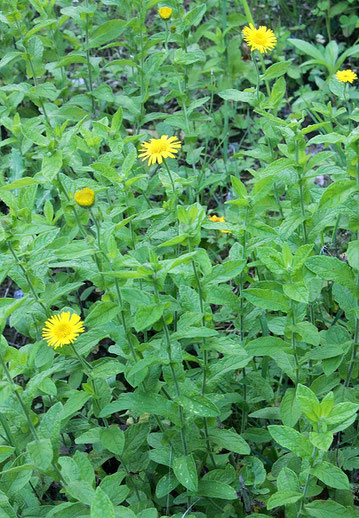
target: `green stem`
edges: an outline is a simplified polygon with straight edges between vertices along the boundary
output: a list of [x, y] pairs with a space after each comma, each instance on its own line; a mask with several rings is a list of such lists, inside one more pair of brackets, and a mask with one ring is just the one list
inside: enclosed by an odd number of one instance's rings
[[[346, 380], [344, 386], [348, 387], [350, 383], [353, 369], [356, 361], [357, 351], [358, 353], [359, 339], [359, 318], [357, 313], [355, 313], [355, 328], [353, 342], [352, 353]], [[357, 279], [357, 286], [359, 290], [359, 272], [358, 270]], [[357, 300], [357, 306], [359, 306], [359, 300]]]
[[[296, 368], [296, 386], [298, 385], [299, 381], [299, 365], [297, 352], [296, 343], [295, 331], [293, 329], [292, 331], [292, 347], [293, 349]], [[294, 302], [295, 301], [291, 300], [291, 313], [292, 325], [294, 326], [296, 325], [295, 310]]]
[[[307, 475], [305, 484], [303, 492], [303, 497], [300, 503], [300, 507], [296, 518], [300, 518], [303, 514], [303, 509], [305, 502], [306, 496], [309, 488], [310, 478], [310, 467]], [[317, 451], [316, 447], [314, 447], [311, 459], [311, 461], [313, 461], [316, 455]]]
[[46, 307], [42, 301], [40, 300], [38, 295], [35, 290], [29, 277], [25, 269], [18, 258], [14, 250], [10, 241], [9, 240], [7, 241], [8, 247], [15, 260], [17, 265], [19, 266], [23, 273], [27, 283], [36, 301], [40, 304], [44, 311], [48, 317], [49, 313]]
[[330, 43], [331, 41], [331, 33], [330, 14], [330, 8], [331, 8], [330, 4], [330, 0], [328, 0], [327, 3], [327, 7], [325, 16], [327, 33], [328, 39]]
[[[255, 25], [254, 22], [251, 11], [248, 4], [247, 0], [241, 0], [242, 5], [244, 9], [247, 20], [247, 22], [253, 24], [251, 25]], [[265, 70], [265, 65], [264, 60], [262, 54], [260, 54], [260, 59], [263, 72], [264, 74]], [[268, 96], [270, 95], [270, 89], [269, 85], [268, 80], [265, 80], [266, 88]]]
[[[199, 276], [197, 270], [196, 265], [193, 259], [191, 261], [194, 274], [197, 286], [200, 306], [202, 326], [205, 327], [204, 307], [204, 303], [202, 291]], [[208, 364], [208, 351], [206, 350], [206, 346], [205, 339], [202, 337], [203, 359], [204, 363], [203, 372], [202, 386], [201, 391], [202, 396], [205, 396]], [[216, 464], [210, 445], [208, 429], [208, 425], [207, 418], [204, 417], [203, 419], [205, 438], [206, 440], [207, 450], [213, 465], [216, 469]], [[188, 248], [191, 253], [191, 247], [189, 243]]]
[[251, 54], [252, 62], [254, 63], [256, 71], [256, 89], [257, 99], [259, 102], [259, 92], [260, 78], [258, 66], [255, 54], [253, 53], [255, 52], [251, 52]]
[[[34, 65], [30, 54], [28, 50], [27, 44], [26, 44], [24, 39], [23, 38], [21, 29], [18, 21], [15, 16], [15, 22], [16, 24], [21, 37], [22, 42], [26, 52], [26, 56], [29, 62], [29, 63], [33, 77], [34, 85], [36, 88], [38, 85], [38, 81]], [[51, 127], [50, 122], [42, 100], [43, 99], [39, 98], [39, 102], [44, 115], [46, 121], [50, 129], [52, 130], [52, 125]]]
[[169, 35], [168, 26], [168, 20], [165, 20], [165, 29], [166, 27], [165, 36], [165, 47], [166, 53], [168, 56], [168, 33]]
[[176, 191], [175, 186], [172, 175], [165, 159], [163, 157], [163, 162], [164, 164], [170, 179], [174, 196], [176, 196]]
[[304, 243], [306, 244], [308, 240], [307, 237], [307, 232], [305, 218], [304, 196], [303, 187], [303, 181], [302, 172], [301, 168], [299, 164], [299, 145], [298, 140], [296, 140], [295, 145], [295, 157], [296, 161], [298, 178], [299, 182], [299, 186], [300, 202], [301, 212], [303, 219], [303, 225], [302, 223], [303, 229]]
[[[4, 417], [0, 411], [0, 422], [5, 432], [7, 440], [10, 446], [14, 447], [14, 452], [17, 457], [20, 455], [20, 450], [17, 445], [10, 428], [8, 424], [5, 415]], [[31, 481], [29, 481], [29, 484], [34, 493], [39, 501], [41, 501], [41, 497], [38, 493]]]
[[0, 354], [0, 362], [3, 369], [6, 377], [10, 385], [13, 387], [15, 395], [22, 409], [28, 424], [31, 433], [34, 439], [37, 440], [39, 439], [35, 428], [29, 416], [24, 403], [18, 391], [18, 387], [14, 382], [12, 378], [9, 370], [4, 360]]
[[[95, 106], [93, 94], [93, 89], [92, 72], [90, 60], [90, 53], [88, 45], [89, 45], [89, 17], [87, 11], [86, 13], [86, 21], [85, 34], [86, 54], [86, 58], [88, 70], [88, 72], [89, 88], [91, 97], [92, 109], [93, 116], [95, 116]], [[86, 9], [88, 9], [88, 0], [86, 0]]]
[[[244, 347], [245, 336], [244, 335], [244, 311], [243, 282], [243, 271], [240, 275], [239, 286], [240, 308], [240, 339], [242, 347]], [[242, 411], [241, 426], [241, 433], [243, 433], [246, 427], [247, 419], [247, 413], [246, 409], [247, 401], [247, 389], [246, 384], [243, 384], [243, 399], [244, 407]], [[242, 256], [244, 260], [247, 260], [246, 245], [246, 227], [248, 222], [249, 212], [249, 207], [247, 207], [246, 210], [242, 243]], [[244, 380], [246, 376], [246, 371], [243, 367], [242, 375]]]
[[[75, 206], [72, 205], [72, 211], [74, 215], [77, 224], [79, 228], [80, 232], [83, 237], [84, 237], [88, 236], [80, 220]], [[61, 180], [60, 173], [58, 173], [57, 178], [57, 179], [59, 183], [60, 190], [64, 195], [67, 201], [70, 201], [70, 197], [66, 189]]]
[[[353, 343], [352, 353], [348, 371], [344, 387], [348, 387], [350, 383], [353, 369], [355, 364], [359, 343], [359, 318], [358, 313], [355, 313], [355, 327]], [[357, 183], [359, 187], [359, 162], [357, 165]], [[357, 286], [359, 290], [359, 270], [357, 276]], [[359, 229], [356, 237], [359, 239]], [[359, 298], [357, 301], [357, 306], [359, 306]]]
[[352, 128], [351, 113], [351, 108], [349, 100], [347, 96], [348, 90], [349, 90], [349, 86], [348, 83], [345, 83], [344, 88], [344, 93], [343, 91], [344, 98], [348, 113], [349, 131], [350, 132]]
[[143, 47], [143, 35], [142, 31], [144, 24], [142, 6], [142, 1], [140, 1], [140, 11], [139, 15], [140, 21], [140, 94], [141, 98], [140, 119], [140, 125], [141, 127], [144, 115], [144, 75], [143, 68], [144, 64]]
[[[180, 391], [177, 376], [175, 370], [173, 366], [172, 349], [171, 344], [169, 333], [167, 325], [163, 316], [162, 317], [162, 323], [164, 331], [166, 345], [170, 368], [174, 384], [177, 397], [180, 397]], [[179, 417], [181, 424], [181, 429], [180, 431], [183, 450], [185, 456], [187, 456], [188, 452], [186, 439], [185, 434], [185, 423], [182, 405], [178, 404], [178, 411]], [[153, 279], [153, 282], [156, 302], [159, 303], [159, 295], [157, 287], [156, 279]]]
[[333, 232], [332, 237], [332, 241], [331, 239], [332, 245], [334, 245], [335, 247], [336, 241], [337, 232], [338, 230], [341, 217], [341, 215], [339, 212], [337, 219]]
[[13, 447], [16, 455], [17, 457], [20, 453], [20, 451], [17, 446], [15, 440], [13, 436], [10, 428], [7, 422], [5, 417], [3, 416], [1, 412], [0, 413], [0, 421], [3, 428], [5, 432], [9, 445]]
[[92, 369], [92, 367], [90, 363], [88, 362], [83, 358], [81, 356], [76, 349], [73, 343], [70, 343], [70, 346], [73, 352], [77, 358], [80, 362], [83, 368], [88, 375], [91, 373]]

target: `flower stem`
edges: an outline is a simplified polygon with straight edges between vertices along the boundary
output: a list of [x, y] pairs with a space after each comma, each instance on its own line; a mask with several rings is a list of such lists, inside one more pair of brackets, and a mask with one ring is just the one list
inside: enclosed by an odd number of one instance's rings
[[257, 99], [259, 102], [259, 94], [260, 76], [257, 61], [254, 52], [252, 52], [251, 55], [252, 60], [255, 66], [256, 72], [256, 78], [257, 82], [256, 89]]
[[166, 158], [163, 158], [163, 162], [164, 164], [170, 179], [173, 191], [174, 196], [176, 196], [175, 184], [174, 183], [172, 175], [165, 159]]
[[90, 363], [88, 362], [83, 358], [81, 356], [76, 349], [73, 343], [70, 343], [70, 346], [75, 355], [80, 362], [82, 366], [87, 374], [90, 374], [92, 370], [92, 367]]
[[[247, 20], [247, 22], [253, 24], [251, 25], [255, 25], [254, 22], [251, 11], [248, 4], [247, 0], [241, 0], [242, 5], [244, 9]], [[263, 72], [264, 74], [265, 70], [265, 65], [264, 60], [262, 54], [260, 54], [260, 59]], [[268, 96], [270, 95], [270, 89], [269, 84], [267, 80], [265, 80], [265, 83]]]

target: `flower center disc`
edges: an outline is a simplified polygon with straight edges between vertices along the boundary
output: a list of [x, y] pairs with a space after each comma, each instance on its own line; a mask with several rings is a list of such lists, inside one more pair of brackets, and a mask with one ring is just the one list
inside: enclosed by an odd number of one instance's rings
[[65, 323], [62, 323], [57, 326], [54, 334], [59, 338], [66, 338], [71, 332], [71, 328], [69, 324]]
[[267, 39], [266, 35], [261, 32], [257, 31], [256, 32], [253, 39], [257, 45], [264, 45], [267, 43]]
[[160, 140], [158, 141], [153, 143], [152, 146], [152, 152], [155, 153], [159, 153], [163, 152], [167, 150], [167, 143], [164, 141]]

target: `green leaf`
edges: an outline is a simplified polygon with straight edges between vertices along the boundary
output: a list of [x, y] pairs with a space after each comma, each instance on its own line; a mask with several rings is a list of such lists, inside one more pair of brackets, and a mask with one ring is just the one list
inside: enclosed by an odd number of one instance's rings
[[57, 174], [60, 170], [62, 166], [63, 159], [61, 150], [57, 150], [50, 156], [45, 155], [42, 162], [41, 173], [48, 181], [52, 181]]
[[287, 352], [291, 350], [291, 344], [277, 337], [271, 336], [265, 336], [253, 340], [248, 343], [245, 347], [246, 352], [254, 356], [269, 356], [271, 357], [277, 353], [283, 351]]
[[288, 38], [287, 41], [293, 45], [299, 50], [317, 60], [321, 62], [325, 61], [324, 55], [316, 47], [309, 43], [300, 39], [292, 38]]
[[296, 397], [302, 412], [311, 422], [316, 423], [320, 420], [321, 416], [321, 410], [319, 402], [316, 396], [313, 391], [309, 388], [299, 383], [297, 387]]
[[111, 425], [110, 427], [101, 429], [100, 438], [101, 442], [105, 448], [116, 455], [122, 455], [124, 447], [125, 441], [125, 436], [123, 431], [116, 425]]
[[126, 21], [118, 19], [108, 21], [97, 27], [92, 31], [89, 37], [89, 41], [88, 48], [91, 49], [102, 45], [110, 41], [115, 39], [125, 30], [126, 26]]
[[352, 518], [355, 516], [352, 508], [345, 507], [342, 505], [329, 499], [325, 500], [316, 500], [310, 503], [305, 505], [305, 508], [307, 515], [316, 518], [333, 518], [331, 517], [340, 518]]
[[53, 457], [53, 452], [52, 445], [50, 439], [41, 439], [28, 443], [27, 450], [34, 465], [41, 471], [46, 472], [51, 465]]
[[19, 179], [5, 185], [2, 185], [0, 188], [1, 191], [4, 191], [16, 189], [29, 186], [29, 185], [33, 185], [38, 184], [38, 181], [31, 177], [26, 177]]
[[214, 417], [219, 416], [220, 412], [216, 405], [208, 398], [198, 394], [199, 395], [195, 395], [188, 396], [182, 396], [178, 397], [176, 401], [181, 405], [182, 405], [185, 411], [196, 416], [207, 417]]
[[288, 388], [281, 402], [280, 407], [280, 416], [283, 424], [290, 427], [294, 427], [298, 421], [301, 415], [301, 411], [297, 402], [295, 389], [291, 388]]
[[240, 180], [240, 179], [232, 175], [231, 177], [231, 181], [234, 189], [238, 197], [239, 196], [241, 198], [246, 198], [247, 196], [247, 190], [245, 186]]
[[73, 414], [80, 410], [90, 397], [90, 394], [83, 391], [75, 391], [69, 398], [66, 402], [63, 408], [61, 416], [63, 420], [69, 417]]
[[197, 474], [196, 465], [192, 454], [189, 455], [178, 457], [174, 459], [173, 464], [173, 470], [176, 477], [179, 482], [185, 487], [189, 490], [196, 492], [198, 489], [198, 478]]
[[287, 61], [284, 61], [276, 63], [275, 63], [267, 68], [264, 73], [261, 77], [262, 80], [270, 80], [275, 79], [285, 74], [288, 70], [291, 65], [291, 60]]
[[85, 326], [91, 327], [104, 325], [113, 320], [116, 315], [120, 313], [120, 308], [118, 304], [114, 302], [101, 301], [97, 301], [92, 305], [90, 310], [86, 317], [84, 322]]
[[325, 484], [330, 487], [338, 489], [349, 489], [350, 487], [348, 478], [346, 474], [338, 467], [326, 461], [322, 461], [319, 465], [315, 466], [312, 470], [312, 474]]
[[248, 288], [243, 293], [244, 297], [255, 306], [271, 311], [280, 310], [278, 311], [288, 312], [290, 308], [289, 300], [284, 295], [277, 291], [273, 290], [258, 288]]
[[302, 493], [294, 491], [281, 491], [272, 495], [269, 499], [267, 503], [267, 509], [270, 510], [277, 507], [294, 503], [301, 499], [304, 495]]
[[92, 500], [91, 509], [91, 518], [116, 518], [114, 509], [110, 499], [103, 490], [99, 487], [97, 487], [95, 495]]
[[345, 263], [334, 257], [318, 256], [314, 256], [307, 259], [306, 264], [305, 262], [307, 268], [318, 275], [321, 279], [334, 281], [350, 289], [352, 289], [355, 284], [355, 277], [350, 267]]
[[319, 332], [316, 326], [315, 326], [309, 322], [300, 322], [296, 324], [288, 326], [288, 330], [289, 329], [293, 331], [300, 336], [301, 340], [309, 344], [313, 345], [318, 346], [320, 341], [320, 337]]
[[354, 416], [359, 408], [359, 404], [348, 402], [343, 402], [335, 405], [328, 417], [326, 417], [326, 423], [331, 424], [336, 424], [341, 423]]
[[131, 145], [130, 150], [122, 164], [121, 169], [121, 171], [123, 175], [127, 176], [130, 171], [135, 163], [137, 159], [137, 152], [135, 146], [132, 144], [128, 144]]
[[138, 332], [150, 327], [162, 317], [165, 306], [165, 304], [152, 304], [154, 305], [149, 305], [145, 307], [141, 307], [137, 309], [135, 317], [134, 326], [137, 332]]
[[123, 394], [116, 400], [107, 405], [101, 410], [100, 417], [105, 417], [119, 411], [130, 409], [141, 414], [146, 413], [159, 415], [163, 415], [164, 417], [168, 417], [173, 420], [177, 414], [174, 403], [163, 396], [159, 394], [150, 393], [148, 392], [139, 391], [130, 393]]
[[230, 100], [240, 102], [251, 102], [256, 99], [256, 96], [255, 92], [241, 91], [234, 89], [228, 89], [218, 93], [219, 97], [223, 98], [225, 100]]
[[307, 147], [308, 145], [319, 144], [327, 144], [325, 145], [335, 144], [343, 142], [344, 138], [344, 136], [340, 134], [335, 132], [332, 132], [328, 134], [321, 134], [314, 137], [307, 142]]
[[51, 406], [43, 416], [42, 416], [40, 424], [37, 431], [40, 437], [47, 439], [55, 440], [59, 437], [61, 429], [62, 408], [62, 404], [59, 400], [58, 402]]
[[73, 481], [66, 486], [66, 493], [76, 500], [80, 501], [86, 505], [91, 505], [92, 501], [95, 496], [95, 491], [89, 482], [81, 481]]
[[310, 442], [317, 448], [324, 451], [328, 451], [333, 441], [333, 433], [331, 432], [310, 432], [309, 437]]
[[338, 180], [330, 184], [325, 190], [321, 197], [319, 205], [319, 209], [327, 209], [334, 208], [340, 204], [344, 203], [348, 197], [354, 192], [358, 190], [358, 186], [356, 181], [347, 179]]
[[283, 291], [286, 296], [291, 299], [297, 302], [299, 302], [308, 303], [309, 299], [309, 292], [307, 288], [303, 283], [298, 282], [294, 283], [283, 284]]
[[235, 500], [238, 498], [235, 489], [229, 485], [218, 480], [214, 481], [210, 480], [200, 480], [199, 482], [197, 494], [206, 497], [211, 498], [215, 498], [227, 500]]
[[280, 492], [290, 490], [288, 491], [300, 492], [300, 486], [297, 474], [287, 467], [283, 467], [277, 478], [277, 483], [278, 491]]
[[222, 429], [211, 429], [209, 434], [210, 440], [222, 448], [235, 453], [242, 455], [246, 455], [250, 454], [250, 447], [242, 437], [234, 431], [230, 430]]
[[346, 253], [349, 265], [353, 268], [358, 269], [359, 269], [359, 240], [355, 240], [348, 243], [348, 248]]
[[180, 244], [187, 240], [189, 236], [187, 233], [183, 233], [185, 234], [181, 234], [164, 242], [159, 245], [159, 248], [167, 247], [171, 246], [171, 247], [175, 245]]
[[169, 472], [160, 478], [156, 486], [156, 497], [158, 498], [162, 498], [167, 495], [176, 488], [179, 484], [178, 480], [175, 478], [172, 472]]
[[302, 458], [309, 457], [311, 456], [313, 448], [309, 441], [302, 434], [295, 430], [287, 426], [283, 425], [269, 425], [268, 430], [273, 439], [279, 444], [283, 447], [291, 451], [296, 455]]
[[11, 446], [3, 445], [1, 445], [0, 448], [0, 462], [2, 462], [11, 456], [15, 450], [15, 448]]

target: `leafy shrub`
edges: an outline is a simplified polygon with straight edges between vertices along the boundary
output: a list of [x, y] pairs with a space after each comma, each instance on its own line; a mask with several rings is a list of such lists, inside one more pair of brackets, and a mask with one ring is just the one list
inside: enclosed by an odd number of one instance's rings
[[[91, 1], [35, 0], [1, 3], [0, 116], [2, 143], [0, 190], [1, 209], [0, 396], [0, 516], [6, 518], [114, 518], [287, 516], [357, 517], [358, 447], [357, 411], [359, 407], [357, 350], [359, 341], [359, 137], [355, 59], [359, 54], [356, 36], [358, 13], [354, 1], [255, 5], [251, 13], [247, 2], [122, 0]], [[256, 29], [270, 13], [273, 28]]]

